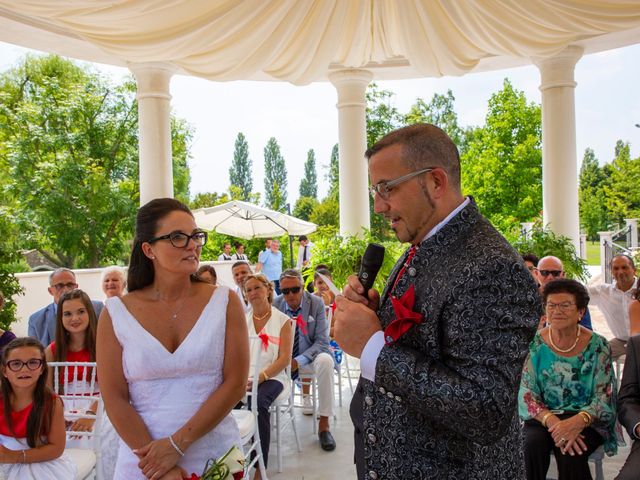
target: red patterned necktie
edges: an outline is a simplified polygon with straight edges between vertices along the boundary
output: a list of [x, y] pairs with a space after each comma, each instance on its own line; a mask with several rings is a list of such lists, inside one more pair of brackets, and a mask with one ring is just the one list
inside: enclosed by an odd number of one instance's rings
[[394, 282], [391, 292], [393, 294], [397, 285], [398, 281], [402, 278], [408, 266], [415, 255], [418, 247], [414, 245], [410, 247], [408, 255]]

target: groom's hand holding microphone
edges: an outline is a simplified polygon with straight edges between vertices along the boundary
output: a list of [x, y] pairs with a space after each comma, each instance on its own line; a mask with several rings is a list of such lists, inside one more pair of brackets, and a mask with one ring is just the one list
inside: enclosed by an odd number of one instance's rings
[[376, 276], [383, 262], [384, 256], [384, 247], [377, 244], [369, 244], [363, 257], [359, 274], [350, 276], [341, 296], [336, 296], [336, 305], [334, 331], [336, 340], [345, 353], [360, 359], [362, 351], [372, 335], [381, 330], [380, 322], [376, 314], [379, 305], [380, 297], [379, 293], [372, 288]]

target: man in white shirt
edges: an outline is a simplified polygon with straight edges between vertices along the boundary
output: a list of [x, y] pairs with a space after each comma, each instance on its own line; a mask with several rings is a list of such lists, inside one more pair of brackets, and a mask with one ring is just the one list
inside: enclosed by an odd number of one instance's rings
[[232, 260], [240, 261], [245, 260], [243, 261], [248, 261], [248, 257], [247, 256], [244, 252], [245, 248], [243, 244], [239, 242], [235, 242], [234, 244], [235, 252], [232, 256]]
[[613, 257], [610, 264], [611, 272], [615, 282], [611, 284], [604, 284], [588, 287], [590, 298], [590, 303], [597, 306], [603, 314], [608, 326], [615, 338], [609, 340], [612, 351], [612, 356], [614, 360], [625, 354], [625, 350], [630, 334], [629, 311], [629, 305], [633, 299], [633, 295], [637, 287], [637, 280], [635, 276], [636, 269], [633, 260], [628, 255], [618, 254]]
[[299, 245], [297, 261], [296, 267], [298, 270], [302, 270], [308, 266], [311, 258], [311, 251], [313, 244], [309, 241], [308, 237], [304, 235], [300, 235], [298, 241], [299, 239]]
[[227, 242], [225, 242], [223, 248], [223, 252], [219, 255], [218, 260], [219, 261], [229, 261], [233, 260], [231, 254], [231, 244]]

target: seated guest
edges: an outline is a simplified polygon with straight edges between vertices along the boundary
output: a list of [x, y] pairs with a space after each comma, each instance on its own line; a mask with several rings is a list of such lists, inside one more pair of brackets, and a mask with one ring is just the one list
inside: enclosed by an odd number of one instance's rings
[[626, 429], [633, 442], [630, 453], [624, 465], [615, 480], [637, 480], [640, 475], [640, 336], [632, 336], [627, 343], [624, 370], [618, 398], [618, 418], [620, 422]]
[[[7, 344], [17, 337], [10, 331], [0, 329], [0, 356], [2, 353], [2, 351]], [[4, 296], [0, 292], [0, 311], [3, 309], [5, 301]]]
[[617, 452], [617, 444], [615, 432], [615, 408], [613, 404], [614, 372], [612, 366], [610, 346], [603, 337], [579, 325], [579, 321], [587, 307], [589, 296], [585, 287], [575, 280], [562, 279], [547, 283], [543, 291], [543, 301], [546, 311], [548, 326], [537, 332], [530, 346], [530, 352], [524, 367], [519, 395], [519, 414], [525, 422], [524, 428], [525, 442], [524, 449], [527, 480], [544, 480], [550, 463], [550, 451], [555, 455], [560, 480], [578, 480], [591, 479], [588, 463], [588, 456], [602, 444], [608, 456]]
[[115, 296], [121, 297], [125, 293], [126, 281], [125, 271], [123, 268], [116, 266], [112, 266], [104, 269], [102, 273], [102, 277], [101, 281], [102, 285], [102, 289], [108, 299]]
[[[539, 291], [541, 295], [545, 286], [552, 281], [565, 278], [565, 273], [562, 261], [558, 258], [554, 256], [546, 256], [539, 260], [537, 268], [534, 271], [534, 279], [539, 283]], [[591, 318], [590, 313], [588, 308], [585, 309], [584, 315], [580, 320], [580, 325], [592, 330]], [[545, 316], [542, 316], [539, 326], [539, 329], [545, 327]]]
[[197, 271], [195, 275], [197, 279], [203, 282], [211, 284], [216, 286], [217, 280], [217, 275], [216, 271], [214, 267], [210, 265], [201, 265]]
[[[251, 309], [247, 314], [247, 323], [249, 335], [259, 336], [262, 342], [260, 357], [261, 372], [259, 378], [257, 405], [259, 414], [258, 421], [261, 445], [265, 467], [267, 466], [271, 429], [269, 408], [283, 391], [285, 386], [289, 387], [291, 379], [287, 377], [285, 368], [290, 365], [293, 336], [292, 322], [289, 317], [272, 306], [274, 287], [263, 274], [254, 274], [247, 277], [243, 284], [246, 297], [251, 305]], [[254, 479], [261, 479], [259, 468]], [[251, 380], [249, 380], [247, 391], [251, 391]], [[250, 363], [255, 364], [258, 359], [253, 357]]]
[[[313, 283], [314, 289], [314, 294], [322, 299], [325, 305], [325, 311], [329, 326], [330, 346], [336, 365], [341, 363], [343, 352], [339, 345], [334, 339], [334, 314], [336, 306], [335, 303], [335, 296], [321, 276], [321, 275], [332, 281], [331, 272], [325, 268], [319, 268], [315, 270]], [[307, 385], [303, 386], [308, 389]]]
[[618, 254], [613, 256], [609, 264], [611, 275], [614, 281], [610, 284], [604, 283], [597, 285], [589, 286], [588, 290], [591, 298], [591, 304], [599, 308], [613, 336], [609, 339], [613, 360], [617, 361], [625, 352], [626, 344], [630, 335], [630, 327], [631, 319], [634, 318], [636, 323], [640, 321], [640, 310], [634, 298], [637, 294], [638, 282], [635, 276], [636, 270], [633, 259], [625, 254]]
[[[61, 295], [56, 316], [56, 339], [45, 350], [46, 362], [95, 362], [96, 352], [97, 319], [88, 295], [81, 290], [77, 289]], [[59, 371], [58, 388], [55, 393], [61, 394], [78, 395], [78, 400], [64, 400], [65, 411], [76, 410], [89, 415], [97, 415], [98, 402], [85, 399], [84, 395], [91, 393], [91, 372], [87, 370], [85, 378], [84, 366], [68, 368], [67, 375], [67, 390], [64, 390], [65, 381], [63, 369]], [[107, 415], [103, 415], [101, 425], [102, 478], [113, 478], [119, 439]], [[69, 425], [66, 430], [75, 431], [93, 431], [95, 419], [81, 418]], [[86, 438], [67, 440], [67, 447], [76, 448], [90, 448], [91, 440]], [[55, 386], [53, 374], [55, 369], [50, 368], [47, 377], [47, 385], [53, 390]], [[99, 392], [97, 385], [94, 391]]]
[[46, 386], [47, 368], [43, 347], [36, 339], [26, 337], [16, 339], [9, 343], [3, 351], [2, 360], [3, 374], [1, 378], [0, 405], [0, 478], [10, 480], [36, 480], [71, 479], [76, 478], [77, 470], [73, 462], [65, 456], [65, 422], [62, 401]]
[[522, 254], [522, 258], [527, 268], [534, 279], [538, 284], [537, 278], [535, 273], [538, 267], [539, 259], [535, 254], [532, 253]]
[[640, 288], [638, 288], [638, 280], [634, 277], [632, 289], [633, 294], [632, 299], [628, 305], [629, 327], [629, 334], [632, 338], [632, 336], [640, 335]]
[[[48, 345], [55, 339], [56, 319], [57, 306], [60, 298], [64, 293], [78, 288], [74, 272], [67, 268], [58, 268], [50, 273], [48, 291], [53, 297], [53, 302], [30, 316], [28, 323], [28, 335], [37, 339], [44, 345]], [[103, 307], [103, 302], [92, 301], [96, 316], [99, 317]]]
[[236, 285], [235, 291], [236, 293], [242, 301], [245, 312], [247, 312], [251, 309], [251, 305], [247, 300], [245, 296], [244, 289], [243, 285], [246, 278], [252, 273], [250, 265], [245, 261], [238, 261], [232, 265], [232, 273], [234, 281]]
[[[326, 451], [335, 450], [336, 444], [329, 427], [329, 418], [333, 416], [334, 383], [333, 378], [334, 361], [330, 352], [329, 343], [328, 328], [323, 301], [318, 297], [304, 291], [302, 277], [299, 271], [294, 269], [287, 269], [280, 276], [280, 285], [282, 294], [274, 300], [274, 306], [296, 321], [292, 353], [291, 369], [293, 374], [304, 378], [304, 373], [315, 373], [318, 385], [319, 423], [319, 437], [321, 448]], [[313, 414], [310, 400], [307, 396], [305, 400], [307, 408], [302, 413]]]

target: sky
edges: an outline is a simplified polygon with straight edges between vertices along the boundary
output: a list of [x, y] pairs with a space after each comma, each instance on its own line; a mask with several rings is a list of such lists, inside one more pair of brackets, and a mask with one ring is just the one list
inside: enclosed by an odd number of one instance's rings
[[[297, 196], [308, 149], [315, 149], [320, 197], [326, 194], [329, 185], [325, 179], [332, 148], [338, 138], [337, 93], [330, 83], [314, 83], [307, 86], [296, 86], [279, 82], [215, 82], [176, 74], [171, 80], [172, 108], [174, 114], [187, 120], [194, 130], [190, 161], [192, 198], [198, 192], [221, 192], [229, 190], [229, 174], [237, 133], [242, 132], [248, 141], [250, 157], [253, 163], [253, 191], [264, 191], [263, 149], [270, 137], [276, 137], [288, 170], [288, 201], [293, 204]], [[640, 44], [629, 47], [585, 56], [578, 62], [575, 72], [576, 132], [578, 164], [579, 168], [585, 148], [592, 148], [601, 165], [612, 160], [616, 140], [621, 139], [630, 143], [632, 158], [640, 156], [640, 121]], [[444, 93], [450, 88], [456, 98], [455, 107], [461, 127], [483, 125], [490, 96], [501, 89], [504, 78], [509, 78], [515, 88], [524, 92], [529, 101], [542, 102], [539, 90], [540, 76], [535, 65], [518, 68], [453, 77], [378, 82], [379, 87], [395, 92], [392, 102], [401, 113], [406, 113], [418, 97], [429, 101], [434, 93]], [[0, 42], [0, 72], [10, 68], [29, 50]], [[117, 80], [130, 73], [126, 69], [93, 63], [95, 68]]]

